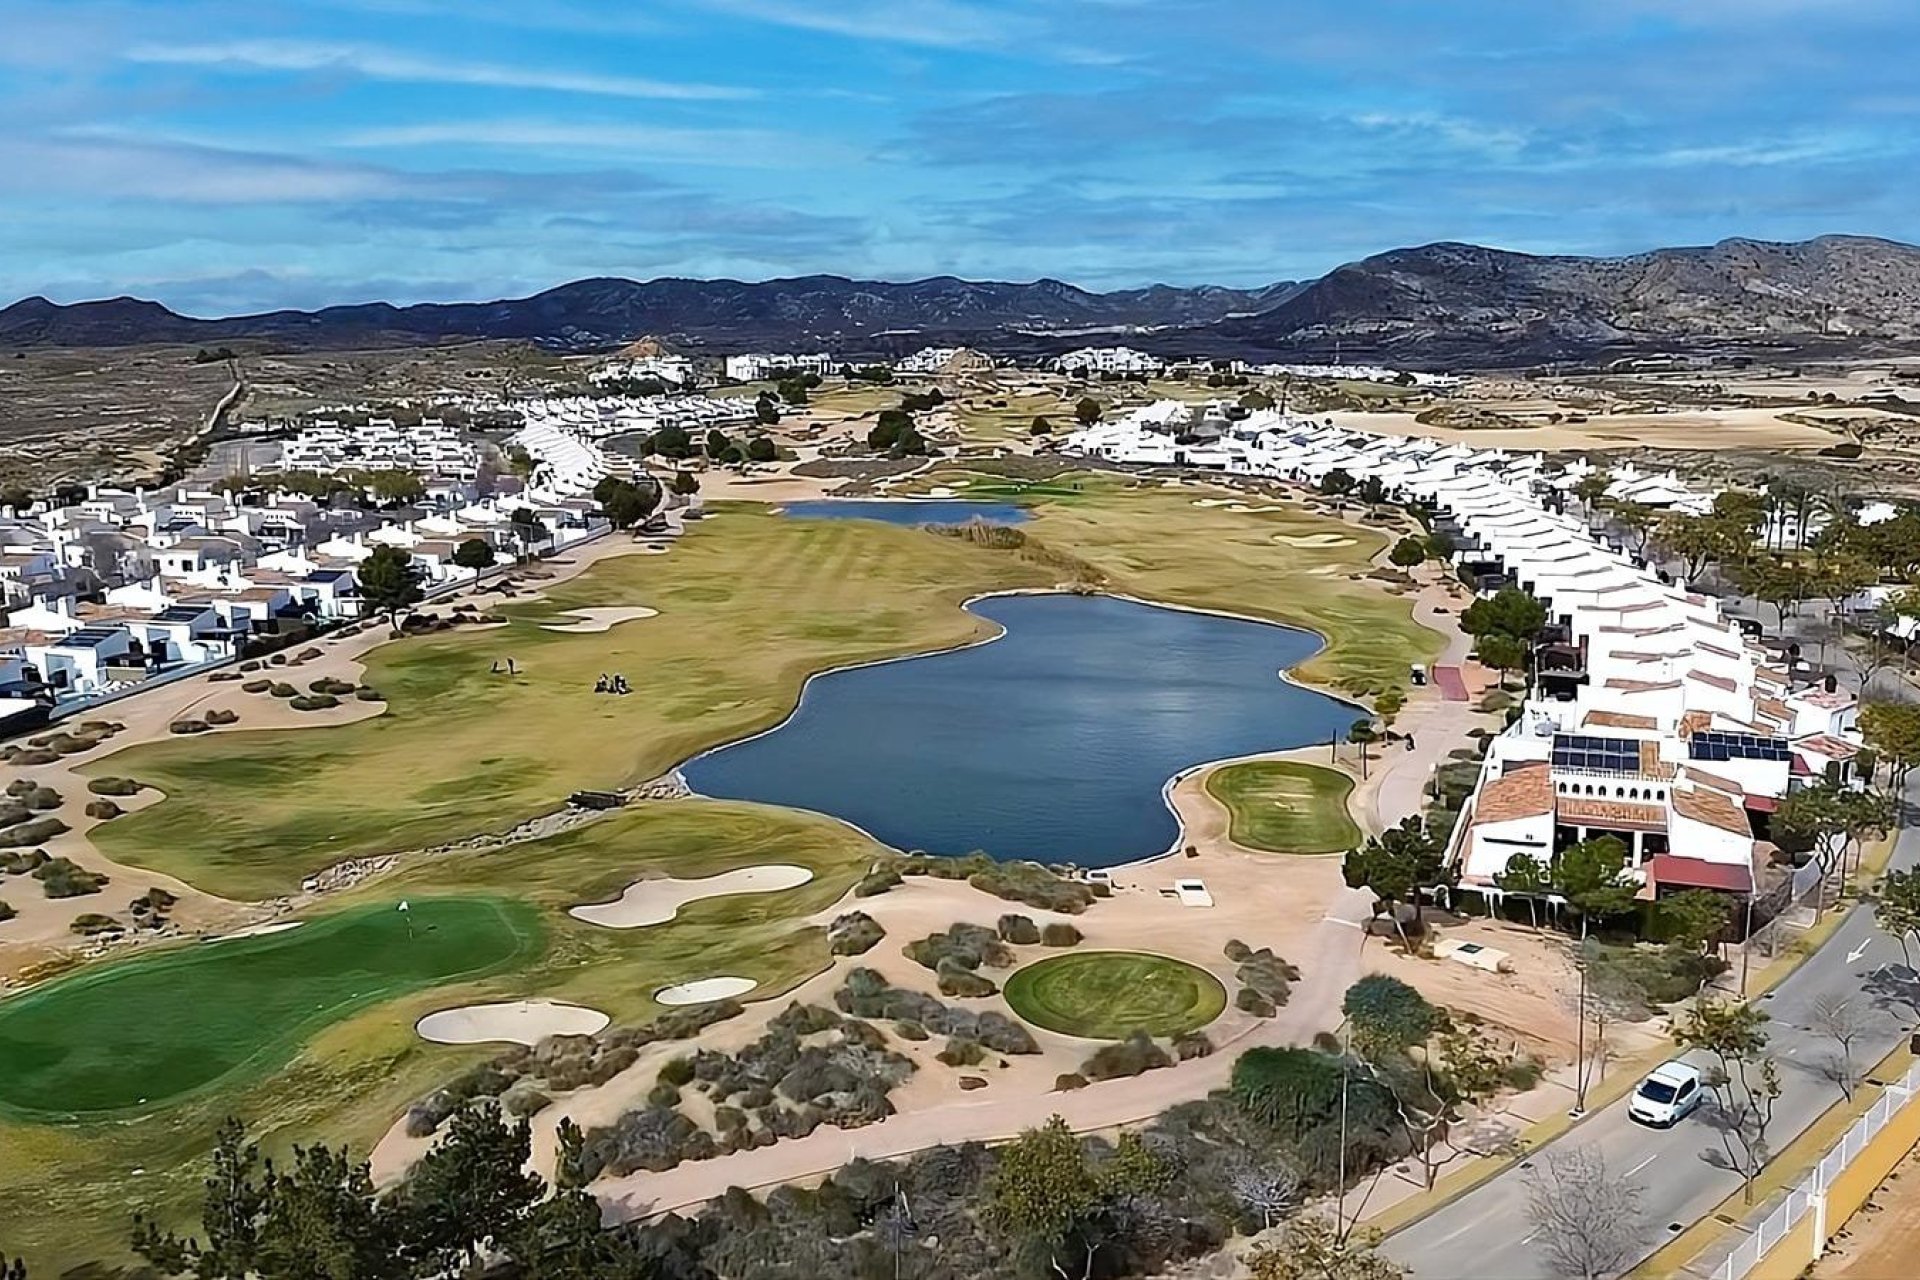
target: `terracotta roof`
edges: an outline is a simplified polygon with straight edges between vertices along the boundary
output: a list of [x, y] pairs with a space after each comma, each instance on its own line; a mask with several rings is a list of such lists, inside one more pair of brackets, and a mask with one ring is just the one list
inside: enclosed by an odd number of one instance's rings
[[1831, 691], [1821, 690], [1800, 695], [1801, 700], [1815, 707], [1826, 710], [1838, 710], [1853, 705], [1856, 700], [1855, 695], [1849, 691], [1841, 689]]
[[1708, 727], [1712, 719], [1711, 713], [1703, 710], [1694, 710], [1683, 713], [1679, 722], [1679, 734], [1683, 739], [1690, 738], [1695, 733]]
[[1587, 713], [1583, 722], [1583, 727], [1602, 727], [1647, 730], [1657, 730], [1658, 723], [1655, 717], [1630, 713], [1602, 710], [1595, 710]]
[[1480, 789], [1472, 825], [1479, 825], [1549, 815], [1554, 812], [1555, 799], [1549, 768], [1534, 763], [1490, 780]]
[[1739, 893], [1751, 893], [1754, 885], [1754, 873], [1751, 861], [1743, 863], [1723, 863], [1665, 853], [1654, 855], [1646, 867], [1650, 885], [1711, 889]]
[[1823, 734], [1818, 734], [1798, 741], [1793, 745], [1798, 749], [1808, 750], [1831, 759], [1842, 760], [1852, 759], [1857, 753], [1859, 748], [1848, 742]]
[[1738, 688], [1736, 682], [1729, 678], [1715, 675], [1694, 668], [1688, 672], [1688, 678], [1696, 680], [1728, 692], [1733, 692]]
[[1676, 790], [1672, 792], [1673, 809], [1681, 816], [1722, 830], [1751, 838], [1751, 825], [1743, 809], [1728, 796], [1716, 790], [1696, 788], [1691, 790]]
[[1615, 678], [1606, 681], [1604, 687], [1625, 692], [1643, 692], [1676, 689], [1680, 687], [1680, 681], [1674, 680], [1657, 682], [1631, 679]]
[[1760, 713], [1781, 721], [1790, 723], [1795, 717], [1791, 709], [1783, 702], [1774, 698], [1758, 698], [1755, 702], [1756, 710]]
[[1666, 809], [1661, 804], [1586, 798], [1563, 797], [1558, 806], [1557, 821], [1567, 825], [1599, 826], [1647, 831], [1665, 831], [1668, 825]]
[[1688, 779], [1725, 793], [1731, 797], [1744, 797], [1744, 786], [1689, 764], [1685, 770]]
[[1765, 682], [1784, 686], [1788, 683], [1786, 673], [1767, 666], [1758, 666], [1755, 671], [1755, 678]]
[[1728, 659], [1739, 660], [1742, 656], [1739, 652], [1721, 647], [1707, 642], [1697, 642], [1696, 647], [1708, 653]]

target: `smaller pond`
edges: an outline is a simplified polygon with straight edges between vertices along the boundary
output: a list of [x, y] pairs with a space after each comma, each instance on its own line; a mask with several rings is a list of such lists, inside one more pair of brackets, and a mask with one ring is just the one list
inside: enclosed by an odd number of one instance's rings
[[910, 526], [929, 524], [962, 524], [972, 520], [998, 525], [1020, 524], [1030, 519], [1030, 513], [1018, 504], [958, 499], [894, 499], [890, 500], [825, 499], [785, 503], [781, 512], [789, 517], [813, 519], [863, 519]]

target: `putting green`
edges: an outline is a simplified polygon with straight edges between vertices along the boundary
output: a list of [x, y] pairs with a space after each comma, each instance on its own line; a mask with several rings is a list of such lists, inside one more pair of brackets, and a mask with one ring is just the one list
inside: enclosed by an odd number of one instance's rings
[[243, 1073], [258, 1073], [287, 1061], [311, 1035], [351, 1013], [399, 995], [490, 972], [531, 956], [542, 946], [543, 931], [532, 907], [505, 899], [421, 897], [403, 913], [391, 901], [312, 920], [288, 932], [193, 945], [98, 967], [0, 1004], [0, 1109], [46, 1119], [90, 1117], [171, 1102]]
[[1344, 852], [1359, 843], [1363, 835], [1350, 816], [1347, 801], [1353, 787], [1352, 780], [1337, 770], [1292, 761], [1253, 761], [1219, 767], [1206, 777], [1206, 790], [1230, 812], [1230, 839], [1244, 847], [1281, 853], [1312, 854]]
[[1089, 951], [1047, 958], [1015, 972], [1004, 985], [1005, 999], [1018, 1016], [1044, 1029], [1084, 1038], [1118, 1040], [1138, 1031], [1165, 1037], [1201, 1027], [1217, 1018], [1226, 1005], [1226, 991], [1216, 978], [1196, 966], [1166, 957], [1125, 951]]

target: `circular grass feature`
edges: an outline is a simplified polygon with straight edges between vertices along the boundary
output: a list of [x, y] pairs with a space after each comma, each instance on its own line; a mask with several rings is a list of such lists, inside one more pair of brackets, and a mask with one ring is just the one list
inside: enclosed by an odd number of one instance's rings
[[393, 901], [308, 920], [300, 929], [177, 948], [95, 967], [0, 1003], [0, 1111], [42, 1120], [80, 1119], [163, 1105], [242, 1076], [263, 1074], [291, 1059], [316, 1032], [360, 1010], [417, 991], [502, 970], [541, 951], [545, 934], [532, 906], [503, 898], [412, 898], [405, 913]]
[[1004, 996], [1017, 1016], [1048, 1031], [1090, 1039], [1120, 1040], [1137, 1031], [1164, 1037], [1203, 1027], [1219, 1016], [1226, 1006], [1226, 991], [1219, 981], [1200, 967], [1167, 957], [1130, 951], [1087, 951], [1044, 959], [1016, 971], [1004, 985]]

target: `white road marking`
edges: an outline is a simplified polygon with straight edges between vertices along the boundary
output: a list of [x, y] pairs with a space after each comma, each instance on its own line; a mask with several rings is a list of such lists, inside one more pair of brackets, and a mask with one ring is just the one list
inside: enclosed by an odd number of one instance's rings
[[1869, 938], [1847, 954], [1847, 962], [1850, 964], [1858, 961], [1870, 947], [1873, 940]]
[[1330, 916], [1325, 916], [1322, 923], [1332, 923], [1356, 929], [1363, 929], [1365, 925], [1361, 922]]
[[1655, 1161], [1659, 1157], [1659, 1152], [1651, 1155], [1627, 1171], [1624, 1176], [1630, 1177], [1637, 1173]]

